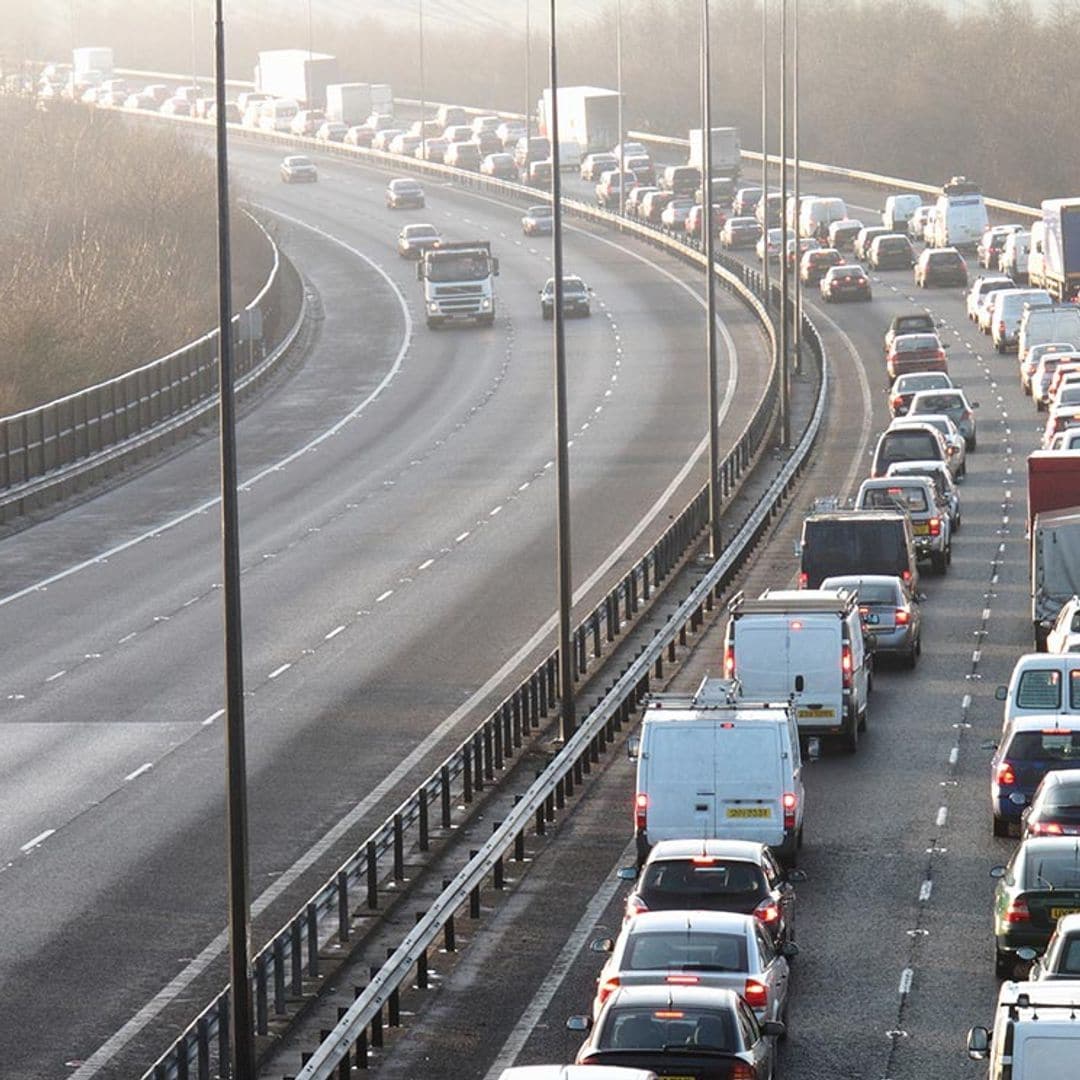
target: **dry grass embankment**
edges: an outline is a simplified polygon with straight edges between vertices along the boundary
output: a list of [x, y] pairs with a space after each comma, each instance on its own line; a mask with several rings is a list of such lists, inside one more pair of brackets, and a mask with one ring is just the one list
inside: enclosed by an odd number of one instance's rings
[[[144, 364], [209, 331], [217, 322], [215, 185], [213, 159], [173, 131], [123, 122], [122, 116], [71, 105], [37, 109], [26, 99], [0, 96], [0, 191], [5, 199], [0, 234], [0, 417], [37, 405]], [[233, 303], [237, 310], [259, 290], [270, 266], [263, 236], [233, 207]]]

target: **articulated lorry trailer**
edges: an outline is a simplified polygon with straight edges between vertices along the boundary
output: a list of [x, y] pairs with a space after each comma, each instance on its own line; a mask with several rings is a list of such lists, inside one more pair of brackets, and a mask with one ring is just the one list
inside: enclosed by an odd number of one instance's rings
[[301, 106], [311, 108], [325, 108], [327, 100], [327, 86], [340, 82], [337, 58], [329, 54], [311, 53], [303, 49], [282, 49], [259, 52], [255, 75], [256, 90], [277, 98], [294, 100]]
[[1042, 201], [1042, 218], [1033, 225], [1029, 261], [1029, 283], [1032, 288], [1045, 288], [1056, 301], [1074, 301], [1080, 294], [1080, 198], [1060, 198]]

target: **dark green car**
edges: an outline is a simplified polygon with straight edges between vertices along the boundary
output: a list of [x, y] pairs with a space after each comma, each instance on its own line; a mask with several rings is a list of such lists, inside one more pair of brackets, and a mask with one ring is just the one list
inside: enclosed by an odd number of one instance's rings
[[1007, 866], [994, 866], [990, 875], [998, 880], [994, 899], [995, 971], [999, 978], [1013, 977], [1018, 963], [1025, 958], [1016, 953], [1021, 949], [1043, 953], [1059, 918], [1080, 911], [1080, 842], [1074, 837], [1049, 836], [1027, 839], [1020, 844]]

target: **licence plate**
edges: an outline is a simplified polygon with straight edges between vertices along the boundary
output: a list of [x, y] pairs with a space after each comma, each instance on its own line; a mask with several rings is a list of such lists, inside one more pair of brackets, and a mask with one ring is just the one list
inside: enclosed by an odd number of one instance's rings
[[835, 710], [831, 708], [798, 708], [797, 713], [798, 719], [833, 719], [835, 716]]
[[1059, 919], [1067, 915], [1077, 913], [1080, 909], [1076, 907], [1051, 907], [1050, 912], [1051, 918], [1055, 919]]
[[758, 819], [771, 817], [771, 808], [767, 807], [728, 807], [725, 814], [729, 818], [753, 818]]
[[929, 523], [914, 523], [914, 535], [929, 535]]
[[663, 1077], [663, 1080], [696, 1080], [696, 1077], [688, 1075], [677, 1075], [664, 1073], [659, 1075]]

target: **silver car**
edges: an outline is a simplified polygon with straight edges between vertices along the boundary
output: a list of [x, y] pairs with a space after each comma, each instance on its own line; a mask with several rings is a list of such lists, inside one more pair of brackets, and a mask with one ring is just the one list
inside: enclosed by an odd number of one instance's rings
[[899, 577], [886, 575], [865, 575], [861, 576], [839, 576], [827, 578], [821, 584], [821, 589], [843, 589], [853, 591], [857, 594], [864, 634], [872, 640], [875, 658], [884, 655], [896, 656], [910, 668], [914, 668], [921, 653], [921, 613], [917, 597]]
[[959, 489], [948, 466], [942, 462], [931, 460], [914, 460], [894, 463], [887, 468], [886, 477], [924, 476], [933, 482], [939, 500], [950, 516], [951, 527], [954, 534], [960, 530], [962, 522], [962, 513]]
[[974, 410], [979, 407], [979, 402], [969, 402], [963, 390], [957, 387], [949, 389], [930, 389], [917, 391], [912, 399], [907, 415], [913, 418], [926, 414], [943, 414], [949, 416], [956, 425], [965, 442], [967, 451], [975, 451], [977, 444], [977, 434]]
[[670, 910], [645, 912], [626, 922], [617, 939], [603, 938], [591, 943], [592, 951], [611, 953], [599, 976], [593, 1007], [594, 1020], [598, 1018], [605, 1002], [616, 988], [640, 986], [698, 986], [713, 989], [731, 989], [741, 994], [754, 1011], [759, 1022], [783, 1019], [787, 1009], [790, 974], [788, 959], [799, 951], [792, 941], [776, 946], [766, 928], [756, 916], [731, 912]]
[[947, 451], [947, 462], [954, 478], [959, 479], [966, 475], [966, 443], [952, 419], [944, 414], [920, 414], [917, 418], [909, 415], [896, 418], [890, 423], [888, 430], [914, 426], [929, 426], [938, 431]]

